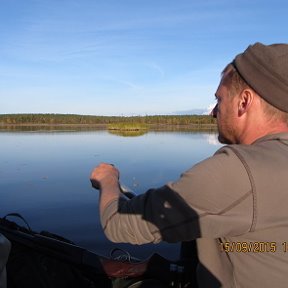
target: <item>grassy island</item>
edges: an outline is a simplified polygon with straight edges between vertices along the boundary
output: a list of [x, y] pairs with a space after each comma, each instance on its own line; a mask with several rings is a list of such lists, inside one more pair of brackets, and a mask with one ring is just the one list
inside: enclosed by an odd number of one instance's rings
[[108, 130], [112, 130], [129, 131], [136, 131], [145, 130], [149, 130], [149, 126], [147, 124], [143, 123], [132, 123], [118, 122], [120, 123], [116, 123], [110, 124], [107, 126]]

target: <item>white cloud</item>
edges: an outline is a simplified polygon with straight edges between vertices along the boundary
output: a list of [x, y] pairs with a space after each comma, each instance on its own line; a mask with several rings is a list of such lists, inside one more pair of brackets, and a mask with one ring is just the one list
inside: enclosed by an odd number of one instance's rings
[[161, 68], [163, 67], [161, 67], [155, 63], [152, 62], [150, 63], [145, 64], [146, 66], [154, 70], [160, 74], [161, 78], [165, 76], [165, 71]]
[[207, 109], [203, 114], [203, 115], [207, 115], [211, 114], [212, 111], [215, 106], [215, 103], [211, 103], [213, 104], [209, 104], [209, 107], [208, 105]]

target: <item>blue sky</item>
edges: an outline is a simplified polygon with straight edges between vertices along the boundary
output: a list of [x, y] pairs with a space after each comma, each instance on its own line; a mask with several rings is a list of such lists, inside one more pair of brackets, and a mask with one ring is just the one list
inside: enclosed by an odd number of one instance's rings
[[250, 44], [257, 42], [268, 44], [279, 42], [288, 42], [288, 1], [246, 0], [73, 0], [0, 0], [0, 114], [13, 113], [69, 113], [97, 115], [140, 115], [167, 114], [198, 109], [205, 110], [214, 103], [214, 94], [220, 78], [220, 74], [225, 65]]

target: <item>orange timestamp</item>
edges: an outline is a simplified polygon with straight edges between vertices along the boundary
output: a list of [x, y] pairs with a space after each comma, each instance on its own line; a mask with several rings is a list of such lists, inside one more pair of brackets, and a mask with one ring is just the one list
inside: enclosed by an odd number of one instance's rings
[[[267, 253], [265, 252], [271, 253], [275, 253], [277, 250], [277, 243], [268, 241], [269, 242], [254, 241], [256, 242], [250, 242], [242, 241], [244, 242], [238, 241], [233, 242], [227, 241], [220, 243], [220, 249], [222, 252], [226, 252], [228, 253], [232, 252], [243, 253]], [[284, 250], [284, 242], [282, 243], [284, 252], [288, 252], [288, 242], [287, 245]]]

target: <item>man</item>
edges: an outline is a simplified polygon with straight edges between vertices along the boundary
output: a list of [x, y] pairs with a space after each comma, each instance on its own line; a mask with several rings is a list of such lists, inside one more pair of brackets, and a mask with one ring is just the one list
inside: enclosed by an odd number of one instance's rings
[[216, 93], [217, 103], [212, 113], [217, 119], [220, 142], [227, 144], [211, 157], [197, 164], [181, 175], [179, 180], [157, 189], [151, 190], [128, 201], [121, 198], [119, 187], [119, 170], [108, 164], [100, 164], [91, 174], [92, 185], [100, 191], [100, 211], [103, 228], [108, 238], [116, 242], [128, 242], [136, 244], [164, 241], [173, 242], [197, 239], [198, 258], [200, 263], [197, 270], [199, 287], [287, 287], [288, 257], [286, 244], [288, 239], [288, 98], [288, 44], [265, 45], [256, 43], [237, 56], [223, 71], [222, 78]]

